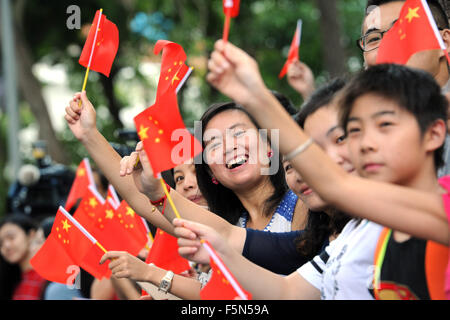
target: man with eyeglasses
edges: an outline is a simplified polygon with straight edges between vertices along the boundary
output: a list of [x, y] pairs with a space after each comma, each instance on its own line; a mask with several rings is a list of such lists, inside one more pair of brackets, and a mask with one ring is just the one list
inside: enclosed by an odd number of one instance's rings
[[[405, 1], [395, 0], [368, 0], [366, 7], [366, 15], [363, 22], [362, 29], [362, 36], [357, 40], [357, 44], [363, 53], [365, 66], [368, 67], [375, 65], [379, 46], [384, 34], [392, 27], [399, 17], [403, 5]], [[417, 68], [430, 72], [441, 87], [443, 92], [450, 98], [450, 77], [449, 66], [442, 50], [429, 50], [427, 51], [419, 52], [412, 56], [406, 65]], [[437, 0], [427, 0], [428, 4], [447, 49], [450, 53], [450, 33], [448, 17], [440, 4]], [[447, 135], [445, 146], [444, 155], [445, 165], [439, 169], [438, 174], [439, 177], [450, 174], [450, 136]], [[450, 126], [450, 118], [448, 122]]]
[[[399, 17], [400, 12], [405, 1], [395, 0], [368, 0], [366, 7], [366, 14], [362, 28], [362, 35], [357, 42], [358, 47], [362, 50], [366, 68], [376, 64], [376, 59], [380, 42], [386, 32], [392, 27]], [[442, 50], [430, 50], [417, 53], [412, 56], [407, 65], [413, 67], [425, 70], [431, 73], [437, 82], [446, 89], [450, 89], [449, 81], [450, 75], [446, 58]], [[428, 4], [445, 43], [448, 48], [450, 44], [450, 36], [449, 23], [446, 14], [437, 0], [427, 0]]]

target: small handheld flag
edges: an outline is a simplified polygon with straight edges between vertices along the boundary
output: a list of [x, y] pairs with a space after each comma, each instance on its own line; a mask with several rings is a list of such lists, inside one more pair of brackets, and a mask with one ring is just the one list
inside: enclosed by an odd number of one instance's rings
[[89, 70], [93, 70], [101, 73], [108, 77], [110, 73], [111, 67], [117, 52], [119, 44], [119, 33], [117, 27], [113, 22], [109, 21], [103, 13], [103, 8], [97, 11], [81, 54], [79, 59], [79, 63], [87, 68], [86, 71], [82, 89], [84, 92], [86, 86]]
[[223, 9], [225, 17], [225, 21], [223, 33], [223, 41], [226, 42], [228, 41], [229, 32], [230, 26], [230, 22], [231, 18], [233, 18], [237, 17], [239, 13], [240, 1], [241, 0], [223, 0]]
[[65, 208], [68, 212], [76, 204], [77, 200], [83, 197], [89, 185], [95, 186], [95, 182], [93, 178], [92, 172], [88, 158], [84, 158], [79, 165], [76, 171], [76, 175], [71, 187], [70, 191], [65, 204]]
[[296, 29], [289, 51], [287, 60], [284, 65], [279, 75], [280, 79], [284, 77], [287, 73], [290, 64], [297, 60], [299, 60], [299, 50], [301, 41], [302, 27], [302, 21], [300, 18], [297, 22], [297, 26]]
[[210, 280], [207, 284], [201, 291], [200, 295], [202, 300], [232, 300], [238, 297], [243, 300], [247, 300], [251, 299], [251, 294], [243, 289], [219, 256], [208, 241], [202, 240], [202, 245], [207, 251], [210, 257], [210, 264], [213, 271], [213, 274]]
[[426, 0], [407, 0], [402, 7], [399, 18], [394, 25], [384, 36], [379, 45], [376, 62], [378, 64], [389, 63], [406, 64], [413, 54], [418, 52], [427, 50], [440, 49], [444, 52], [448, 62], [450, 63], [450, 59], [447, 50], [427, 2]]

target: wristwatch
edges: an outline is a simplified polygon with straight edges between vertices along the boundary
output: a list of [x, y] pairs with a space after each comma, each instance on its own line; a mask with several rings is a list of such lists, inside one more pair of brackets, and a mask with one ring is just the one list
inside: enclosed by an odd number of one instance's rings
[[175, 274], [171, 271], [168, 271], [164, 277], [162, 279], [159, 286], [158, 291], [162, 291], [166, 294], [169, 290], [171, 286], [174, 275]]

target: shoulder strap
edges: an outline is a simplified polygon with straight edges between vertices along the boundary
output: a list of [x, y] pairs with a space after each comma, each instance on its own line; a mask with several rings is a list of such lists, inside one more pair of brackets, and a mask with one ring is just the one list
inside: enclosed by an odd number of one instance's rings
[[392, 230], [388, 228], [384, 227], [380, 234], [377, 244], [374, 256], [374, 265], [375, 265], [373, 281], [373, 286], [375, 297], [378, 301], [379, 299], [378, 290], [379, 286], [379, 282], [381, 274], [381, 269], [385, 254], [388, 241], [392, 232]]

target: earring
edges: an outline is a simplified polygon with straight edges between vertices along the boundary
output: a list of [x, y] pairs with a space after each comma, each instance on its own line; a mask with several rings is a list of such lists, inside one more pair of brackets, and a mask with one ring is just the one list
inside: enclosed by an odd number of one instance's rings
[[270, 158], [273, 156], [273, 152], [271, 151], [269, 151], [267, 155], [268, 155], [269, 159]]
[[219, 183], [215, 177], [211, 177], [213, 178], [211, 179], [213, 184], [218, 185]]

